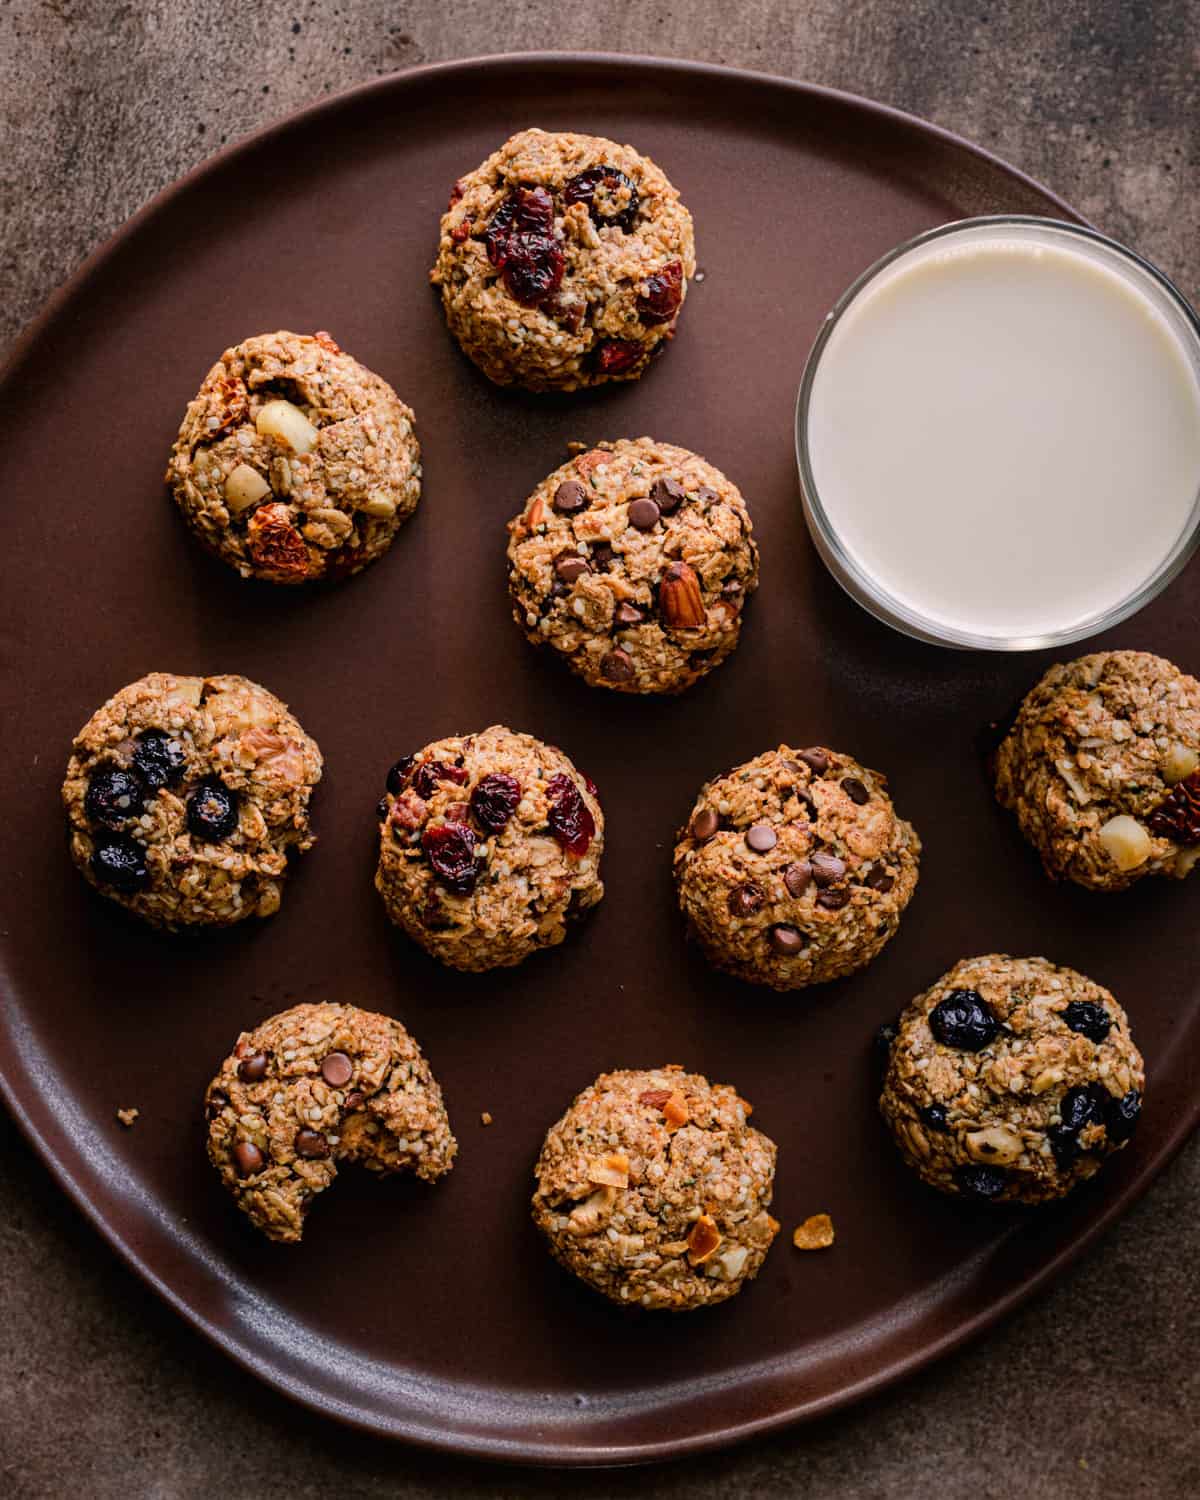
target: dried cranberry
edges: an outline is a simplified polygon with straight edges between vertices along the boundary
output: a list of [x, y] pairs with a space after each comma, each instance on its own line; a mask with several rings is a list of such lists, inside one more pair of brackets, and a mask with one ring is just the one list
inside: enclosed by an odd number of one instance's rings
[[426, 801], [432, 797], [439, 781], [450, 781], [458, 785], [465, 785], [469, 778], [468, 774], [464, 768], [444, 762], [430, 760], [423, 762], [416, 770], [412, 780], [413, 790]]
[[506, 287], [515, 300], [526, 306], [536, 306], [558, 289], [562, 281], [565, 261], [561, 247], [552, 237], [540, 234], [527, 234], [509, 239], [502, 275]]
[[444, 823], [427, 828], [422, 837], [422, 847], [435, 873], [450, 892], [459, 895], [469, 895], [475, 887], [478, 871], [475, 853], [476, 837], [470, 826], [457, 823]]
[[590, 795], [595, 799], [599, 800], [599, 792], [598, 788], [592, 779], [586, 773], [582, 773], [585, 786]]
[[595, 358], [596, 367], [599, 372], [605, 374], [621, 374], [631, 369], [642, 356], [643, 346], [637, 342], [619, 339], [605, 340], [597, 348]]
[[640, 200], [636, 186], [626, 174], [613, 166], [602, 164], [578, 174], [567, 183], [563, 193], [564, 203], [569, 206], [581, 202], [586, 203], [592, 220], [600, 227], [615, 226], [627, 232], [632, 226], [637, 214]]
[[398, 796], [410, 774], [415, 761], [415, 756], [408, 755], [400, 758], [388, 771], [386, 781], [387, 791]]
[[482, 828], [493, 834], [501, 833], [514, 813], [520, 801], [522, 790], [518, 780], [504, 773], [492, 773], [481, 779], [472, 791], [470, 799], [470, 810]]
[[1177, 784], [1166, 799], [1146, 819], [1150, 832], [1185, 846], [1200, 845], [1200, 769]]
[[674, 260], [647, 277], [637, 298], [637, 307], [640, 319], [644, 324], [653, 325], [669, 322], [677, 313], [683, 297], [683, 269], [680, 261]]
[[551, 802], [548, 823], [551, 832], [566, 852], [580, 858], [586, 853], [595, 832], [595, 822], [578, 789], [567, 775], [560, 773], [552, 778], [547, 786], [547, 794]]

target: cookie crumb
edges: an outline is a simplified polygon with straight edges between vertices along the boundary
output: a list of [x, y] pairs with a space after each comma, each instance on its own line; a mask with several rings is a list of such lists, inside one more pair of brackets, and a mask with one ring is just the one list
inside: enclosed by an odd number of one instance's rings
[[139, 1116], [139, 1110], [133, 1106], [128, 1108], [118, 1108], [115, 1112], [117, 1118], [125, 1128], [131, 1128]]
[[486, 1111], [481, 1112], [480, 1119], [481, 1125], [485, 1127], [490, 1126], [493, 1122], [493, 1117], [491, 1113], [485, 1110]]
[[816, 1250], [830, 1247], [834, 1242], [835, 1237], [832, 1221], [828, 1214], [822, 1213], [808, 1217], [793, 1233], [793, 1246], [801, 1250]]
[[578, 440], [567, 441], [566, 448], [570, 454], [575, 455], [587, 451], [590, 445]]

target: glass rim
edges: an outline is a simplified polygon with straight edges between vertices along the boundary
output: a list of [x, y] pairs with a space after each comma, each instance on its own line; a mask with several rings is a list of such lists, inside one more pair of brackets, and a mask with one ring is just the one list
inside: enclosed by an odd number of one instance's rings
[[984, 635], [954, 627], [899, 600], [865, 570], [845, 545], [823, 506], [812, 469], [808, 438], [808, 422], [814, 381], [825, 348], [849, 307], [886, 269], [908, 253], [928, 243], [981, 228], [1038, 228], [1093, 243], [1141, 274], [1171, 310], [1180, 317], [1190, 338], [1193, 368], [1200, 383], [1200, 316], [1169, 277], [1141, 255], [1089, 226], [1045, 216], [1022, 214], [995, 214], [955, 220], [924, 231], [896, 245], [859, 274], [841, 294], [823, 320], [807, 356], [796, 401], [794, 439], [805, 516], [819, 553], [837, 583], [869, 613], [905, 634], [930, 643], [959, 649], [993, 651], [1029, 651], [1069, 644], [1112, 627], [1131, 617], [1157, 596], [1179, 575], [1200, 544], [1200, 476], [1189, 516], [1174, 544], [1150, 576], [1117, 604], [1060, 630], [1031, 635]]

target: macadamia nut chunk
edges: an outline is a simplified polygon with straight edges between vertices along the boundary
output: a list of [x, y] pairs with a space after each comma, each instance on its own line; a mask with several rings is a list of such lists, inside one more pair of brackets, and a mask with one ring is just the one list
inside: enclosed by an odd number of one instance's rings
[[1015, 813], [1022, 833], [1038, 852], [1048, 876], [1102, 891], [1122, 890], [1148, 875], [1186, 876], [1200, 857], [1200, 683], [1165, 659], [1143, 652], [1113, 650], [1052, 666], [1027, 696], [996, 755], [995, 784], [998, 802]]
[[547, 1135], [535, 1170], [537, 1188], [532, 1201], [533, 1217], [556, 1260], [585, 1283], [621, 1306], [682, 1311], [714, 1304], [734, 1295], [758, 1274], [780, 1224], [769, 1214], [777, 1153], [773, 1142], [746, 1122], [752, 1108], [732, 1089], [669, 1065], [661, 1069], [619, 1071], [603, 1075], [581, 1093]]

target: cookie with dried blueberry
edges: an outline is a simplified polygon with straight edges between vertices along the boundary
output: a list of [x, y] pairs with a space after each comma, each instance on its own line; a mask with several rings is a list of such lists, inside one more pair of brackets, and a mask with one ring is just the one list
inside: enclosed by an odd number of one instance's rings
[[186, 410], [165, 479], [190, 530], [206, 548], [244, 576], [292, 586], [358, 572], [386, 551], [402, 523], [415, 511], [420, 497], [421, 467], [413, 413], [386, 382], [342, 350], [327, 332], [308, 336], [282, 331], [249, 338], [224, 352]]
[[314, 841], [309, 818], [309, 799], [323, 772], [320, 749], [278, 697], [241, 676], [195, 677], [153, 672], [119, 691], [93, 715], [76, 737], [62, 792], [74, 864], [96, 889], [154, 926], [172, 929], [229, 925], [251, 916], [271, 916], [280, 905], [290, 854], [306, 851]]
[[298, 1243], [313, 1199], [334, 1182], [340, 1166], [356, 1163], [381, 1176], [407, 1171], [432, 1184], [451, 1170], [457, 1149], [440, 1088], [414, 1039], [398, 1021], [345, 1004], [300, 1004], [243, 1033], [205, 1092], [208, 1157], [241, 1210], [266, 1237], [281, 1243]]
[[555, 1259], [567, 1270], [620, 1306], [682, 1312], [719, 1303], [741, 1291], [759, 1272], [780, 1225], [770, 1214], [776, 1159], [775, 1142], [747, 1123], [752, 1107], [733, 1089], [672, 1065], [650, 1070], [623, 1070], [605, 1074], [583, 1090], [546, 1136], [535, 1170], [537, 1185], [532, 1201], [533, 1217]]
[[1152, 874], [1184, 878], [1200, 859], [1200, 682], [1161, 657], [1144, 652], [1112, 650], [1053, 665], [1023, 701], [1012, 727], [996, 752], [995, 785], [998, 802], [1015, 813], [1020, 830], [1038, 853], [1048, 876], [1102, 891], [1121, 890]]
[[534, 952], [563, 942], [570, 923], [600, 902], [604, 890], [599, 871], [604, 839], [604, 820], [595, 787], [558, 748], [499, 725], [480, 733], [446, 738], [398, 761], [388, 773], [385, 794], [379, 805], [379, 855], [375, 882], [389, 918], [434, 957], [452, 968], [476, 972], [519, 963]]
[[693, 220], [659, 166], [634, 149], [600, 137], [530, 129], [517, 134], [454, 185], [441, 225], [439, 249], [430, 280], [439, 289], [448, 327], [466, 354], [494, 382], [538, 391], [569, 390], [639, 377], [673, 334], [695, 267]]
[[509, 588], [515, 620], [532, 645], [549, 648], [590, 684], [625, 693], [681, 693], [722, 663], [738, 645], [746, 602], [758, 586], [759, 557], [746, 504], [737, 487], [705, 459], [685, 449], [645, 437], [602, 443], [565, 463], [538, 486], [509, 525]]
[[823, 747], [796, 749], [783, 745], [723, 774], [702, 788], [687, 822], [677, 836], [673, 860], [677, 897], [689, 930], [713, 966], [746, 981], [788, 991], [850, 974], [872, 961], [895, 934], [917, 884], [921, 843], [912, 825], [897, 815], [884, 777], [843, 754]]
[[1036, 1204], [1061, 1197], [1098, 1171], [1106, 1158], [1126, 1146], [1138, 1123], [1145, 1085], [1144, 1062], [1131, 1034], [1128, 1017], [1110, 992], [1082, 974], [1037, 957], [1021, 959], [995, 954], [962, 961], [906, 1007], [891, 1043], [879, 1107], [904, 1159], [928, 1185], [965, 1199]]

